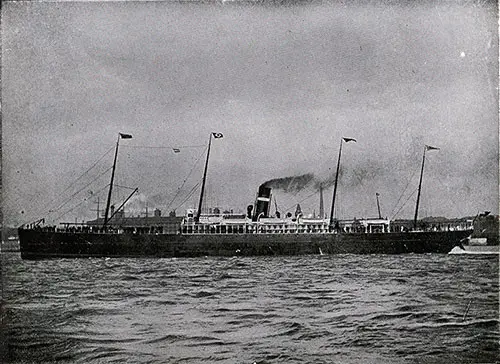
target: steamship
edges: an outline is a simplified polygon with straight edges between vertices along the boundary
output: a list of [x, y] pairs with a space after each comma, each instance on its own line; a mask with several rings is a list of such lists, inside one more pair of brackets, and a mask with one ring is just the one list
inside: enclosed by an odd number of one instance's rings
[[198, 209], [189, 209], [183, 217], [163, 217], [158, 213], [151, 219], [128, 221], [120, 212], [121, 207], [136, 193], [137, 189], [126, 199], [118, 209], [110, 209], [111, 196], [120, 139], [129, 139], [132, 135], [119, 133], [116, 145], [104, 219], [99, 219], [83, 224], [65, 224], [61, 226], [46, 226], [44, 219], [22, 226], [18, 230], [22, 259], [35, 259], [93, 257], [187, 257], [210, 256], [248, 256], [330, 254], [392, 254], [415, 253], [448, 253], [453, 247], [463, 245], [473, 232], [471, 221], [463, 221], [443, 226], [422, 227], [417, 219], [426, 152], [437, 148], [425, 145], [424, 150], [413, 226], [400, 226], [389, 220], [381, 217], [370, 219], [336, 220], [334, 216], [335, 203], [343, 143], [356, 142], [354, 138], [341, 138], [339, 150], [330, 217], [308, 218], [301, 214], [281, 216], [278, 211], [274, 216], [270, 216], [272, 188], [264, 184], [259, 187], [255, 203], [248, 206], [246, 215], [220, 214], [205, 215], [201, 213], [212, 139], [222, 138], [222, 133], [211, 133], [209, 140]]

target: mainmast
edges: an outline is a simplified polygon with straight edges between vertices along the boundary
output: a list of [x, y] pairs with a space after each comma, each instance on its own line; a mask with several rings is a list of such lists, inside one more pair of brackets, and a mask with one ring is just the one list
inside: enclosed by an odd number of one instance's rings
[[377, 191], [376, 195], [376, 199], [377, 203], [378, 213], [379, 219], [382, 219], [381, 211], [380, 209], [379, 198], [379, 194]]
[[425, 158], [426, 151], [433, 150], [439, 150], [439, 148], [426, 145], [424, 147], [423, 159], [422, 160], [421, 171], [418, 190], [414, 219], [414, 229], [418, 228], [417, 227], [418, 210], [419, 206], [420, 197], [421, 193], [421, 189], [423, 177]]
[[108, 196], [106, 205], [104, 222], [103, 227], [106, 226], [109, 220], [108, 218], [110, 205], [111, 201], [112, 189], [114, 181], [114, 177], [116, 166], [118, 151], [119, 146], [119, 142], [121, 138], [126, 139], [131, 139], [132, 135], [129, 134], [119, 133], [116, 145], [114, 159], [113, 165], [112, 169], [111, 180], [109, 187]]
[[342, 146], [343, 142], [348, 142], [352, 141], [356, 142], [356, 139], [352, 138], [348, 138], [342, 137], [340, 143], [339, 153], [338, 158], [336, 173], [334, 187], [332, 202], [332, 205], [330, 217], [330, 221], [329, 223], [330, 227], [333, 227], [333, 220], [335, 204], [336, 194], [337, 189], [338, 181], [340, 166], [341, 156]]
[[323, 193], [323, 187], [321, 183], [319, 187], [320, 197], [319, 214], [320, 218], [323, 219], [325, 218], [324, 214], [324, 210]]
[[202, 205], [204, 194], [205, 185], [208, 167], [209, 159], [211, 144], [212, 136], [216, 139], [224, 137], [222, 133], [216, 133], [214, 132], [210, 134], [206, 160], [203, 177], [200, 196], [198, 208], [195, 221], [198, 222], [201, 214]]

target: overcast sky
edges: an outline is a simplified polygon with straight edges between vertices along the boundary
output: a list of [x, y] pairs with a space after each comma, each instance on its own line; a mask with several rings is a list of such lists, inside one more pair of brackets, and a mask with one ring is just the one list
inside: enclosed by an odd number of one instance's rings
[[[121, 140], [116, 183], [141, 190], [127, 208], [158, 207], [165, 212], [177, 206], [179, 213], [198, 204], [199, 189], [180, 207], [189, 190], [201, 179], [204, 148], [212, 131], [224, 133], [224, 138], [213, 141], [208, 179], [209, 204], [245, 211], [262, 182], [275, 178], [313, 173], [319, 179], [332, 179], [341, 136], [356, 138], [357, 142], [343, 145], [342, 177], [339, 181], [339, 218], [377, 216], [375, 193], [379, 192], [383, 216], [412, 217], [424, 144], [442, 148], [427, 153], [420, 215], [457, 217], [488, 210], [498, 213], [498, 47], [496, 2], [472, 1], [413, 2], [355, 1], [294, 2], [286, 5], [230, 1], [207, 3], [145, 2], [7, 2], [2, 7], [2, 163], [5, 224], [17, 224], [43, 217], [81, 187], [83, 191], [56, 212], [60, 213], [82, 203], [57, 221], [72, 221], [95, 216], [97, 196], [103, 205], [106, 193], [99, 190], [109, 182], [113, 148], [119, 131], [133, 134], [133, 140]], [[319, 210], [319, 197], [312, 184], [298, 192], [273, 191], [278, 205], [283, 211], [299, 202], [307, 214]], [[104, 154], [98, 165], [73, 188], [64, 189]], [[119, 204], [131, 191], [118, 187], [113, 202]], [[129, 146], [181, 147], [180, 154], [168, 149], [134, 148]], [[332, 188], [325, 189], [325, 205], [330, 209]], [[95, 184], [87, 187], [84, 181], [101, 175]]]

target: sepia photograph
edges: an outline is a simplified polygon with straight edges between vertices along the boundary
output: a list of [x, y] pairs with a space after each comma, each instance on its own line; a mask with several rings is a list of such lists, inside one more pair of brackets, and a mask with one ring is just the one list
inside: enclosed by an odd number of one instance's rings
[[380, 363], [498, 363], [500, 359], [499, 278], [499, 10], [497, 1], [290, 0], [5, 1], [1, 8], [1, 300], [0, 355], [5, 363]]

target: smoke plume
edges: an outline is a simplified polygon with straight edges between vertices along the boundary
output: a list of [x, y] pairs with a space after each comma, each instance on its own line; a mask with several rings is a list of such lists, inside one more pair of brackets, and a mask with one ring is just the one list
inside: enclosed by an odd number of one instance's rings
[[315, 176], [311, 173], [301, 175], [271, 179], [271, 180], [264, 182], [261, 186], [282, 190], [288, 193], [297, 193], [305, 188], [315, 180]]
[[[297, 193], [307, 188], [317, 191], [321, 188], [325, 189], [333, 186], [335, 182], [335, 173], [320, 177], [315, 175], [312, 172], [300, 175], [292, 176], [272, 179], [263, 183], [262, 186], [281, 190], [287, 193]], [[361, 185], [376, 178], [381, 169], [376, 163], [373, 163], [362, 166], [357, 166], [351, 169], [347, 169], [341, 166], [339, 170], [339, 179], [351, 186]]]

